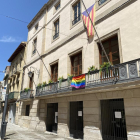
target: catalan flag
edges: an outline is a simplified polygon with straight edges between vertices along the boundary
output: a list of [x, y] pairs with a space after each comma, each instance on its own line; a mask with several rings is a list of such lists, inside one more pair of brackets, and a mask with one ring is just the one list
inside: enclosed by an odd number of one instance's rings
[[[82, 13], [83, 17], [83, 19], [84, 23], [87, 28], [88, 37], [89, 36], [93, 36], [94, 34], [94, 29], [92, 24], [90, 20], [91, 17], [91, 19], [94, 25], [95, 21], [95, 4], [93, 5], [89, 8], [87, 10], [87, 11], [86, 11]], [[89, 16], [88, 15], [89, 12]], [[90, 18], [88, 17], [90, 16]], [[88, 10], [88, 13], [87, 12]]]
[[72, 78], [71, 87], [73, 87], [77, 89], [82, 88], [86, 87], [85, 86], [85, 74], [78, 76]]

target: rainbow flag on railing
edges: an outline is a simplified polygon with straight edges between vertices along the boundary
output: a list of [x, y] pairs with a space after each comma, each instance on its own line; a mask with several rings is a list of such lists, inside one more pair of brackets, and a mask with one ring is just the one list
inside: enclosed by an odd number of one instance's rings
[[77, 89], [84, 88], [85, 86], [85, 74], [78, 76], [72, 78], [71, 87], [73, 87]]

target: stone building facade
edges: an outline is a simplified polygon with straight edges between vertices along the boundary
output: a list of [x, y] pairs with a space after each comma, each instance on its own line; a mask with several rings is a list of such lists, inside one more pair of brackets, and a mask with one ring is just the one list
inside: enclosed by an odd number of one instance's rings
[[[85, 140], [103, 140], [115, 138], [115, 140], [119, 138], [125, 140], [138, 140], [140, 137], [140, 97], [139, 93], [140, 89], [139, 73], [140, 67], [139, 53], [138, 51], [140, 38], [139, 37], [139, 33], [140, 29], [139, 25], [140, 21], [138, 17], [140, 11], [139, 7], [140, 1], [136, 0], [109, 0], [99, 1], [91, 0], [84, 1], [86, 6], [89, 7], [96, 2], [96, 18], [95, 27], [108, 55], [110, 61], [113, 65], [108, 72], [104, 71], [99, 72], [98, 70], [93, 71], [88, 75], [88, 68], [93, 65], [98, 69], [100, 69], [100, 65], [107, 61], [100, 47], [97, 35], [93, 37], [88, 38], [87, 33], [80, 14], [85, 11], [84, 7], [80, 0], [54, 0], [49, 0], [32, 20], [28, 26], [27, 56], [22, 89], [27, 88], [31, 88], [31, 91], [34, 91], [34, 99], [30, 95], [30, 90], [23, 93], [25, 96], [20, 100], [19, 119], [18, 124], [22, 126], [40, 131], [47, 131], [56, 133], [60, 136], [67, 137], [82, 138]], [[76, 76], [82, 74], [86, 74], [86, 85], [85, 89], [75, 90], [72, 89], [68, 81], [68, 74]], [[61, 84], [58, 82], [58, 77], [63, 77], [64, 79]], [[29, 78], [29, 70], [33, 74]], [[50, 79], [56, 83], [48, 83]]]
[[8, 62], [11, 62], [10, 70], [8, 80], [8, 87], [7, 91], [9, 95], [8, 104], [8, 111], [7, 115], [8, 121], [9, 123], [13, 123], [18, 124], [18, 119], [19, 105], [18, 101], [20, 98], [20, 94], [21, 88], [23, 81], [22, 82], [23, 77], [22, 79], [24, 72], [23, 74], [24, 69], [23, 71], [24, 64], [25, 66], [24, 60], [26, 57], [26, 42], [21, 42], [20, 44], [10, 57], [8, 60]]

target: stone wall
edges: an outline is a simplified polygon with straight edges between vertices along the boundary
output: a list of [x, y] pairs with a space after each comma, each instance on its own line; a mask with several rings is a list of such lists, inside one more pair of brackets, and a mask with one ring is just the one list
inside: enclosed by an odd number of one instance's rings
[[118, 90], [105, 92], [85, 94], [81, 95], [73, 95], [65, 97], [60, 97], [45, 99], [35, 100], [31, 102], [32, 106], [30, 112], [30, 117], [24, 116], [23, 117], [23, 113], [25, 108], [25, 104], [29, 104], [29, 102], [23, 103], [21, 103], [21, 113], [19, 121], [19, 125], [40, 131], [46, 131], [47, 109], [47, 103], [58, 103], [58, 135], [64, 137], [68, 137], [70, 136], [69, 131], [69, 119], [70, 121], [69, 114], [70, 110], [69, 103], [75, 101], [83, 101], [83, 112], [84, 136], [84, 140], [102, 140], [101, 127], [101, 113], [100, 100], [115, 99], [124, 99], [125, 114], [126, 120], [126, 124], [127, 130], [128, 140], [136, 140], [140, 139], [140, 98], [139, 91], [140, 93], [140, 88], [131, 88], [133, 89]]

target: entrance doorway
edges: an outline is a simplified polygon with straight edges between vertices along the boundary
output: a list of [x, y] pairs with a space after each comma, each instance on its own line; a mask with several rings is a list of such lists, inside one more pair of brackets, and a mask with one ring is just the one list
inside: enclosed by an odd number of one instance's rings
[[83, 138], [83, 102], [81, 101], [77, 102], [70, 102], [70, 136], [74, 138], [84, 139]]
[[15, 119], [16, 107], [16, 103], [12, 103], [11, 105], [10, 103], [9, 112], [9, 122], [14, 124], [15, 123]]
[[127, 136], [126, 125], [125, 116], [124, 103], [123, 99], [113, 99], [111, 100], [102, 100], [101, 103], [101, 113], [102, 129], [102, 134], [103, 140], [127, 140]]
[[57, 129], [58, 119], [58, 103], [49, 103], [51, 104], [47, 104], [47, 131], [57, 133]]

